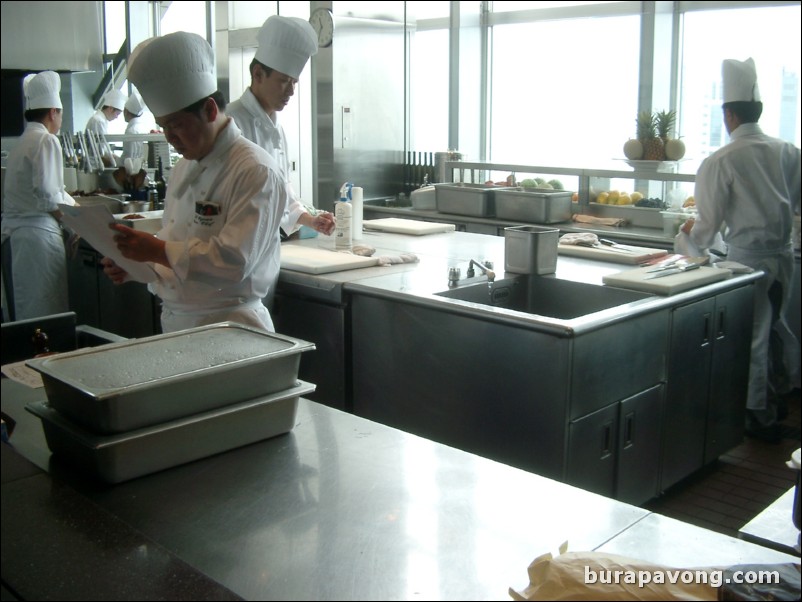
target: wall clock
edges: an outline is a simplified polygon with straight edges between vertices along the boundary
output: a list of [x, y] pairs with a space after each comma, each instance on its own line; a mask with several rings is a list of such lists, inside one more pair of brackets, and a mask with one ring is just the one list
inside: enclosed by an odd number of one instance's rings
[[334, 28], [335, 30], [333, 15], [330, 9], [326, 8], [317, 8], [311, 15], [309, 21], [316, 32], [318, 37], [318, 43], [319, 47], [323, 48], [331, 46], [333, 40]]

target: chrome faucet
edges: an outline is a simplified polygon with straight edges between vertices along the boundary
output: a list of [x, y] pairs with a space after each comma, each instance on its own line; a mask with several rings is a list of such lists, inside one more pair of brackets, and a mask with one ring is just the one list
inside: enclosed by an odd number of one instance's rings
[[487, 278], [488, 282], [493, 282], [495, 278], [495, 272], [492, 270], [493, 264], [491, 261], [487, 261], [483, 264], [472, 259], [471, 258], [469, 265], [467, 273], [467, 277], [471, 278], [475, 276], [474, 266], [479, 268]]
[[473, 282], [479, 279], [476, 275], [474, 267], [478, 267], [486, 278], [489, 285], [493, 283], [495, 279], [495, 273], [493, 270], [493, 262], [488, 260], [481, 263], [471, 259], [465, 279], [461, 279], [461, 269], [455, 266], [449, 268], [448, 277], [448, 287], [452, 288]]

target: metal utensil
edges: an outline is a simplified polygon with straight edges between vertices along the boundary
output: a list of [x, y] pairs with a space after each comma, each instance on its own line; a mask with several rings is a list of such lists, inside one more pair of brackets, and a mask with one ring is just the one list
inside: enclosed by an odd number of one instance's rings
[[700, 265], [696, 263], [692, 263], [682, 266], [672, 267], [659, 272], [650, 274], [645, 277], [644, 280], [648, 280], [668, 276], [685, 272], [700, 268]]
[[605, 251], [610, 251], [622, 253], [626, 254], [630, 254], [633, 252], [631, 251], [603, 245], [597, 243], [595, 244], [590, 242], [582, 241], [581, 242], [573, 243], [577, 246], [592, 248]]
[[611, 249], [620, 250], [629, 253], [636, 253], [636, 251], [627, 246], [621, 245], [610, 240], [600, 238], [598, 242]]
[[685, 262], [683, 257], [678, 257], [656, 264], [656, 266], [651, 269], [647, 270], [648, 273], [661, 272], [670, 269], [676, 268], [681, 266], [681, 262]]

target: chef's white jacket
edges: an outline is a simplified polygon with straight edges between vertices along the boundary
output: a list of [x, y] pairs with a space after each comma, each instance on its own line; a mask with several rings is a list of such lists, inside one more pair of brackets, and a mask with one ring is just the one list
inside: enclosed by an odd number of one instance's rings
[[[273, 331], [272, 321], [261, 301], [277, 281], [280, 267], [279, 223], [286, 203], [286, 191], [277, 165], [266, 152], [244, 138], [234, 122], [230, 118], [226, 127], [220, 132], [210, 153], [199, 161], [182, 159], [174, 166], [167, 191], [162, 227], [157, 236], [166, 241], [166, 254], [171, 267], [154, 265], [160, 279], [148, 286], [161, 298], [166, 315], [176, 318], [171, 324], [187, 327], [211, 323], [210, 318], [235, 319], [239, 309], [256, 312], [263, 328]], [[161, 322], [166, 325], [165, 312]]]
[[108, 126], [109, 122], [106, 116], [99, 108], [90, 118], [87, 123], [85, 129], [86, 131], [90, 131], [105, 135], [108, 133]]
[[723, 237], [728, 246], [728, 258], [765, 272], [766, 276], [756, 284], [753, 330], [752, 357], [747, 408], [755, 410], [765, 409], [768, 374], [769, 335], [773, 325], [772, 310], [767, 291], [775, 281], [782, 285], [786, 303], [790, 295], [793, 270], [793, 250], [791, 244], [793, 215], [800, 211], [800, 149], [787, 142], [765, 135], [755, 122], [739, 125], [731, 134], [731, 141], [702, 162], [696, 178], [695, 196], [698, 215], [690, 234], [694, 243], [703, 248], [710, 246], [716, 233], [725, 225]]
[[282, 222], [282, 226], [288, 233], [296, 228], [299, 217], [307, 211], [296, 192], [292, 189], [289, 178], [289, 162], [286, 137], [283, 129], [279, 123], [272, 120], [261, 106], [251, 90], [247, 89], [239, 99], [229, 104], [226, 110], [226, 114], [234, 119], [245, 137], [267, 151], [279, 166], [288, 193], [288, 202]]
[[[127, 124], [125, 134], [148, 134], [153, 128], [154, 123], [149, 117], [147, 113], [143, 113], [141, 116], [132, 118]], [[123, 141], [123, 149], [122, 158], [144, 158], [144, 143], [139, 141]]]
[[32, 122], [27, 124], [25, 131], [8, 156], [5, 183], [2, 219], [2, 242], [10, 241], [12, 256], [12, 277], [14, 288], [16, 320], [68, 311], [65, 250], [60, 225], [51, 212], [57, 211], [59, 202], [72, 205], [76, 202], [64, 189], [62, 149], [58, 139], [42, 123]]

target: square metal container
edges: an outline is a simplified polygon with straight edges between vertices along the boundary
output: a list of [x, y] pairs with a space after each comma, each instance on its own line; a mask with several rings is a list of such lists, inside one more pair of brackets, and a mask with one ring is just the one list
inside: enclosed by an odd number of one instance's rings
[[554, 273], [556, 269], [558, 251], [559, 229], [540, 226], [517, 226], [505, 228], [505, 272], [542, 275]]
[[436, 207], [439, 212], [468, 216], [491, 217], [495, 215], [495, 207], [494, 202], [496, 189], [478, 184], [436, 184]]
[[96, 347], [30, 360], [26, 364], [41, 373], [50, 405], [70, 420], [98, 434], [109, 434], [129, 431], [287, 389], [296, 383], [301, 352], [314, 349], [313, 343], [228, 322], [217, 324]]
[[495, 195], [495, 209], [497, 218], [527, 222], [548, 224], [569, 221], [571, 217], [571, 205], [572, 191], [536, 190], [532, 191], [498, 190]]
[[52, 452], [96, 477], [110, 483], [117, 483], [206, 457], [289, 432], [294, 427], [299, 397], [315, 391], [315, 385], [299, 381], [294, 386], [283, 391], [161, 424], [117, 435], [101, 436], [89, 432], [68, 420], [44, 401], [27, 404], [26, 409], [41, 419], [48, 446]]

